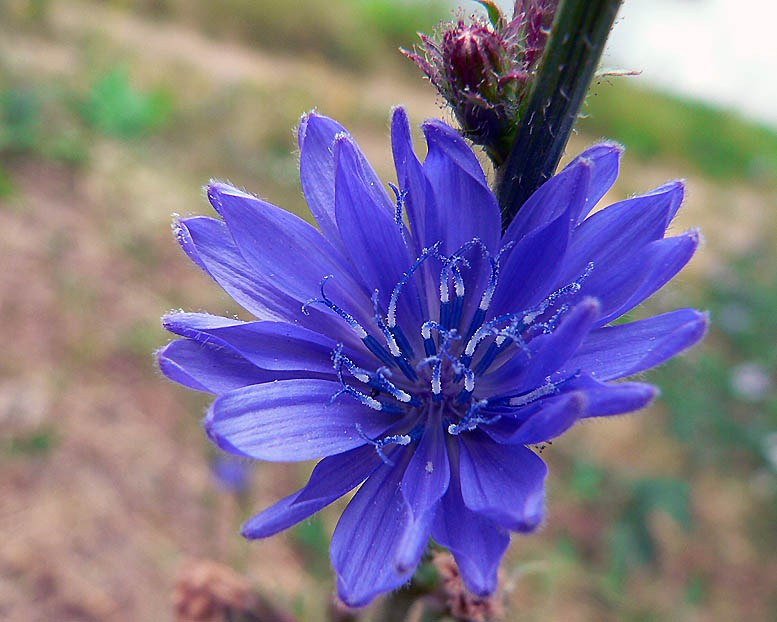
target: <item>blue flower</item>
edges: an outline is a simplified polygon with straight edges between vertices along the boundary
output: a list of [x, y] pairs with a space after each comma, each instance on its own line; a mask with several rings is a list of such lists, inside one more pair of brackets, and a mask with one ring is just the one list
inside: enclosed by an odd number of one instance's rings
[[391, 198], [353, 139], [338, 122], [314, 113], [304, 117], [299, 128], [301, 187], [319, 229], [290, 213], [222, 182], [209, 185], [208, 198], [223, 220], [197, 216], [177, 222], [176, 233], [185, 253], [258, 320], [247, 322], [200, 313], [175, 313], [164, 318], [165, 328], [182, 337], [159, 351], [159, 367], [170, 378], [189, 387], [218, 395], [204, 422], [213, 442], [235, 455], [270, 461], [319, 460], [306, 486], [250, 519], [242, 529], [247, 538], [265, 538], [301, 521], [360, 485], [335, 529], [330, 550], [341, 598], [356, 607], [408, 581], [431, 537], [454, 554], [467, 587], [478, 596], [496, 589], [498, 567], [513, 532], [533, 532], [543, 520], [546, 464], [530, 447], [553, 439], [583, 418], [614, 415], [642, 408], [657, 395], [654, 386], [635, 382], [610, 382], [656, 366], [701, 339], [707, 317], [687, 308], [630, 323], [607, 326], [666, 284], [691, 258], [700, 240], [697, 231], [664, 237], [684, 195], [678, 181], [589, 214], [616, 179], [622, 147], [609, 142], [592, 147], [537, 190], [503, 234], [498, 205], [475, 155], [455, 130], [435, 119], [422, 124], [429, 151], [423, 163], [414, 154], [406, 112], [396, 108], [392, 122], [392, 147], [398, 182]]
[[211, 472], [215, 484], [224, 491], [238, 495], [246, 493], [250, 486], [251, 472], [248, 464], [245, 459], [222, 453], [214, 458], [211, 463]]

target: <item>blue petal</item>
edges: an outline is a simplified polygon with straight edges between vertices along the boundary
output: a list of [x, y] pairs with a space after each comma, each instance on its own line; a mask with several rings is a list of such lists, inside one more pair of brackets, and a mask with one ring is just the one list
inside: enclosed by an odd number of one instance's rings
[[247, 458], [252, 458], [252, 456], [232, 444], [229, 440], [214, 433], [212, 429], [214, 418], [214, 404], [211, 404], [205, 416], [201, 422], [208, 438], [218, 447], [224, 451], [231, 454]]
[[545, 227], [539, 227], [521, 239], [508, 253], [507, 259], [500, 273], [499, 282], [489, 315], [495, 316], [528, 308], [542, 300], [550, 292], [561, 271], [569, 239], [572, 222], [585, 203], [591, 168], [584, 161], [569, 174], [572, 189], [567, 199], [567, 209]]
[[587, 197], [591, 180], [591, 172], [587, 175], [580, 175], [580, 168], [592, 169], [592, 164], [589, 160], [581, 158], [573, 162], [560, 173], [552, 177], [533, 193], [520, 209], [505, 233], [503, 240], [503, 244], [520, 241], [523, 237], [538, 228], [544, 227], [569, 210], [570, 203], [574, 202], [576, 206], [573, 216], [584, 211], [587, 204], [585, 200], [579, 201], [580, 196]]
[[401, 488], [415, 520], [435, 504], [443, 495], [447, 489], [450, 478], [450, 468], [445, 443], [445, 435], [440, 411], [436, 410], [428, 415], [422, 438], [411, 460], [403, 478]]
[[658, 365], [698, 342], [705, 334], [708, 322], [706, 314], [690, 309], [681, 309], [647, 319], [591, 331], [575, 354], [564, 366], [559, 375], [569, 375], [580, 370], [591, 375], [602, 382], [631, 375]]
[[600, 280], [607, 280], [607, 272], [611, 266], [618, 266], [633, 259], [639, 250], [648, 243], [662, 238], [666, 229], [682, 200], [684, 189], [681, 182], [673, 182], [644, 195], [613, 204], [589, 217], [574, 231], [565, 260], [565, 267], [560, 282], [561, 286], [578, 278], [590, 261], [594, 263], [594, 271], [584, 284], [585, 291], [593, 291], [600, 284]]
[[575, 224], [580, 224], [616, 181], [619, 171], [620, 160], [624, 150], [623, 146], [616, 142], [608, 141], [596, 145], [588, 149], [575, 158], [568, 167], [574, 166], [583, 160], [587, 160], [592, 168], [592, 173], [586, 201], [583, 209], [576, 214]]
[[[200, 267], [205, 273], [214, 278], [206, 265], [200, 256], [200, 252], [196, 247], [192, 238], [191, 234], [186, 225], [186, 221], [194, 221], [201, 219], [210, 223], [216, 223], [217, 230], [212, 236], [212, 240], [219, 249], [223, 245], [225, 254], [230, 254], [230, 250], [234, 249], [236, 257], [240, 256], [224, 224], [212, 218], [199, 217], [182, 220], [176, 218], [173, 223], [173, 230], [175, 237], [182, 249], [192, 261]], [[224, 231], [218, 230], [218, 224], [224, 227]], [[239, 262], [243, 263], [242, 257]]]
[[328, 335], [339, 335], [340, 339], [347, 343], [355, 340], [340, 318], [315, 306], [310, 306], [304, 314], [301, 301], [279, 290], [272, 276], [257, 273], [245, 260], [238, 249], [225, 223], [219, 220], [205, 217], [194, 217], [178, 222], [179, 240], [189, 257], [196, 257], [196, 262], [237, 302], [256, 317], [265, 320], [280, 320], [296, 323]]
[[476, 394], [493, 398], [520, 394], [538, 387], [550, 375], [561, 367], [578, 349], [599, 316], [599, 305], [595, 299], [586, 299], [579, 303], [565, 315], [557, 328], [551, 333], [537, 336], [528, 343], [528, 353], [516, 347], [513, 358], [494, 371], [486, 374], [476, 382]]
[[[518, 421], [512, 421], [510, 416], [504, 416], [494, 425], [484, 427], [484, 431], [497, 442], [505, 444], [519, 444], [526, 445], [542, 443], [561, 435], [571, 427], [581, 418], [587, 416], [588, 408], [588, 395], [583, 391], [572, 391], [548, 398], [523, 408], [516, 415]], [[528, 417], [523, 411], [530, 411]]]
[[234, 242], [226, 226], [222, 221], [206, 217], [195, 217], [182, 220], [177, 224], [178, 239], [186, 253], [202, 268], [239, 304], [258, 318], [265, 319], [279, 319], [293, 321], [302, 315], [300, 302], [277, 289], [272, 283], [258, 276], [241, 255]]
[[439, 409], [430, 413], [426, 421], [423, 436], [406, 470], [400, 486], [409, 514], [409, 520], [403, 531], [394, 561], [399, 571], [403, 571], [415, 567], [426, 546], [440, 500], [447, 490], [450, 479], [450, 468], [445, 443], [445, 435], [441, 418], [441, 413]]
[[403, 530], [409, 519], [409, 513], [401, 492], [400, 483], [412, 453], [412, 446], [395, 452], [392, 457], [396, 462], [396, 466], [383, 465], [370, 476], [357, 492], [342, 515], [333, 534], [330, 551], [332, 562], [337, 574], [338, 592], [342, 600], [351, 607], [365, 606], [378, 594], [397, 588], [408, 580], [412, 574], [414, 567], [398, 570], [394, 562]]
[[[348, 246], [341, 238], [336, 224], [335, 207], [335, 159], [333, 153], [335, 138], [340, 134], [347, 134], [345, 128], [331, 118], [313, 112], [303, 116], [298, 127], [298, 138], [300, 149], [300, 174], [303, 191], [309, 207], [317, 223], [328, 240], [341, 251], [345, 251]], [[375, 201], [387, 210], [391, 210], [391, 203], [376, 174], [359, 148], [354, 143], [357, 158], [368, 182], [368, 190]]]
[[[375, 202], [369, 191], [369, 182], [361, 168], [356, 149], [349, 137], [340, 135], [335, 142], [336, 178], [335, 208], [338, 228], [347, 248], [347, 255], [362, 277], [363, 281], [379, 291], [383, 310], [387, 309], [392, 291], [412, 262], [399, 227], [392, 214]], [[402, 295], [404, 304], [399, 307], [401, 315], [414, 311], [412, 323], [417, 325], [420, 314], [418, 295], [415, 290], [415, 284], [411, 281], [406, 285]]]
[[432, 528], [440, 506], [440, 500], [419, 517], [413, 520], [409, 520], [404, 527], [394, 554], [394, 566], [399, 573], [415, 570], [428, 545]]
[[428, 154], [424, 163], [424, 170], [434, 190], [441, 226], [444, 230], [445, 251], [452, 253], [464, 244], [476, 237], [494, 254], [498, 251], [501, 234], [501, 214], [495, 197], [488, 185], [484, 174], [476, 156], [456, 131], [440, 121], [428, 120], [422, 126], [428, 145]]
[[242, 387], [265, 382], [278, 378], [277, 374], [260, 369], [231, 350], [217, 345], [198, 342], [188, 339], [180, 339], [172, 342], [157, 352], [158, 363], [161, 371], [170, 379], [191, 388], [216, 394], [220, 394]]
[[309, 208], [323, 234], [333, 245], [342, 250], [342, 244], [336, 224], [334, 206], [335, 191], [334, 190], [335, 168], [332, 150], [335, 136], [347, 130], [339, 123], [327, 117], [312, 113], [302, 116], [298, 128], [298, 140], [300, 151], [300, 176], [303, 192]]
[[214, 436], [225, 440], [241, 452], [254, 458], [271, 461], [302, 461], [336, 454], [366, 444], [356, 427], [359, 423], [364, 434], [371, 438], [379, 437], [393, 422], [386, 413], [372, 410], [346, 395], [340, 397], [329, 406], [329, 399], [342, 388], [339, 383], [321, 379], [293, 379], [273, 382], [242, 388], [223, 395], [214, 402], [212, 410], [214, 416], [209, 429]]
[[544, 483], [548, 470], [546, 464], [532, 451], [521, 445], [504, 445], [497, 443], [481, 432], [473, 432], [460, 437], [461, 487], [463, 501], [469, 509], [489, 517], [507, 529], [522, 532], [530, 532], [537, 528], [542, 521], [544, 506]]
[[[614, 301], [622, 301], [622, 294], [607, 296], [614, 302], [606, 307], [616, 309], [600, 318], [599, 324], [604, 325], [626, 313], [641, 303], [671, 280], [692, 258], [699, 244], [701, 234], [696, 230], [692, 230], [679, 236], [657, 240], [645, 246], [631, 265], [631, 279], [613, 278], [612, 283], [619, 282], [624, 283], [624, 289], [632, 294], [622, 305]], [[590, 294], [601, 298], [605, 293], [598, 294], [591, 290]]]
[[331, 503], [354, 488], [371, 474], [382, 462], [372, 446], [364, 446], [322, 460], [316, 465], [305, 487], [266, 509], [246, 522], [241, 531], [244, 537], [253, 539], [269, 537], [303, 520]]
[[404, 200], [416, 245], [415, 252], [418, 257], [425, 247], [430, 247], [442, 238], [433, 189], [425, 173], [422, 165], [414, 152], [408, 118], [403, 108], [399, 107], [395, 109], [392, 119], [392, 149], [399, 187], [406, 194]]
[[317, 229], [295, 215], [224, 184], [210, 184], [208, 192], [211, 203], [224, 218], [240, 252], [259, 278], [267, 280], [284, 293], [303, 303], [319, 294], [321, 282], [326, 275], [334, 275], [327, 285], [327, 293], [336, 303], [363, 322], [372, 318], [372, 310], [369, 301], [370, 292], [361, 286], [351, 273], [346, 261], [326, 240]]
[[496, 522], [484, 515], [470, 510], [465, 504], [462, 498], [458, 464], [452, 465], [450, 485], [442, 500], [432, 528], [432, 536], [437, 543], [448, 548], [454, 556], [465, 584], [475, 595], [485, 596], [492, 594], [497, 588], [497, 576], [499, 564], [509, 544], [509, 533]]
[[585, 411], [582, 416], [586, 418], [615, 415], [639, 410], [650, 404], [659, 394], [658, 388], [650, 384], [631, 382], [607, 383], [600, 382], [585, 374], [564, 383], [564, 388], [585, 395], [586, 405]]
[[[281, 322], [247, 322], [201, 313], [176, 313], [163, 318], [163, 325], [171, 332], [203, 342], [209, 342], [228, 347], [258, 367], [269, 370], [310, 372], [335, 376], [332, 360], [332, 352], [338, 344], [333, 339], [299, 326]], [[361, 354], [362, 348], [354, 350], [346, 350], [344, 354], [359, 365], [368, 365], [370, 358]]]

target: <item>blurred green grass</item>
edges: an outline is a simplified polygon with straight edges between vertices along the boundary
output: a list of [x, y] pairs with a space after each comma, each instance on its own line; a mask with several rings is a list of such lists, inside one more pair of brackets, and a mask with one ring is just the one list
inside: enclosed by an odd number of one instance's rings
[[163, 19], [189, 23], [212, 36], [239, 40], [271, 51], [289, 53], [296, 56], [314, 55], [355, 71], [368, 71], [381, 61], [381, 56], [401, 45], [412, 45], [417, 30], [431, 31], [438, 22], [450, 14], [450, 5], [442, 0], [331, 0], [323, 3], [316, 0], [257, 1], [253, 0], [223, 0], [216, 2], [181, 0], [113, 0], [112, 4]]
[[762, 184], [777, 184], [777, 129], [744, 119], [739, 114], [685, 98], [659, 92], [634, 84], [635, 78], [621, 77], [600, 81], [593, 85], [583, 110], [586, 116], [577, 124], [580, 131], [590, 134], [606, 136], [624, 143], [632, 153], [644, 159], [670, 159], [692, 163], [702, 174], [724, 181], [740, 179]]

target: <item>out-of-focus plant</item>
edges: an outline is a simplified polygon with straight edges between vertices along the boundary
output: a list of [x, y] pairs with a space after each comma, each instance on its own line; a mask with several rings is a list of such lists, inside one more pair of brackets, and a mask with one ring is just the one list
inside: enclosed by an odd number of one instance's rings
[[603, 499], [607, 500], [607, 516], [615, 516], [615, 522], [599, 536], [607, 540], [596, 543], [600, 559], [608, 568], [604, 576], [606, 589], [613, 591], [615, 596], [621, 594], [632, 572], [641, 567], [657, 567], [660, 563], [658, 538], [651, 527], [651, 517], [658, 512], [664, 512], [686, 531], [690, 531], [694, 525], [690, 502], [691, 484], [680, 479], [667, 477], [629, 479], [587, 460], [578, 459], [574, 462], [569, 485], [570, 491], [595, 513], [602, 507]]
[[[720, 110], [709, 105], [675, 96], [643, 89], [626, 80], [611, 84], [603, 82], [593, 88], [586, 101], [584, 118], [580, 120], [578, 126], [582, 132], [594, 135], [606, 135], [625, 144], [631, 153], [644, 158], [674, 158], [686, 160], [706, 175], [723, 180], [742, 179], [770, 184], [777, 182], [777, 131], [770, 127], [742, 118], [732, 111]], [[639, 118], [639, 123], [634, 123], [634, 118]]]
[[653, 376], [662, 387], [665, 404], [668, 408], [670, 428], [679, 439], [687, 443], [697, 464], [709, 464], [750, 470], [758, 463], [777, 470], [763, 441], [777, 429], [777, 324], [773, 321], [777, 308], [777, 272], [774, 268], [774, 252], [765, 247], [760, 253], [752, 253], [734, 260], [729, 268], [730, 272], [708, 282], [698, 303], [710, 309], [714, 330], [709, 343], [701, 348], [697, 356], [675, 360], [653, 372]]
[[27, 89], [11, 89], [0, 92], [0, 153], [18, 154], [33, 149], [39, 145], [41, 124], [41, 105], [39, 96], [35, 91]]
[[448, 11], [448, 4], [440, 0], [427, 0], [420, 2], [409, 0], [350, 0], [353, 4], [353, 8], [365, 24], [369, 25], [390, 45], [405, 45], [415, 37], [416, 31], [427, 31], [433, 28]]
[[79, 107], [82, 116], [85, 122], [96, 129], [109, 135], [127, 139], [142, 136], [162, 127], [168, 121], [172, 108], [172, 96], [165, 90], [157, 89], [147, 92], [139, 90], [133, 86], [126, 68], [117, 67], [97, 79]]
[[617, 521], [610, 530], [609, 545], [611, 566], [608, 581], [618, 592], [622, 591], [629, 572], [640, 565], [656, 566], [659, 562], [657, 540], [649, 525], [650, 516], [657, 511], [665, 512], [687, 531], [691, 529], [693, 524], [690, 508], [690, 486], [686, 481], [670, 478], [656, 478], [654, 479], [640, 479], [630, 483], [627, 488], [628, 492], [627, 501]]

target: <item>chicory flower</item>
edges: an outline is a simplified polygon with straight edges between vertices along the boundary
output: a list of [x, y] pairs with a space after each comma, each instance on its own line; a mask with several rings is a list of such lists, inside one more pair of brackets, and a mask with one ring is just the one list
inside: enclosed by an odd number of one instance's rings
[[242, 529], [247, 538], [265, 538], [297, 523], [360, 485], [335, 529], [330, 550], [341, 599], [358, 607], [408, 581], [431, 538], [454, 554], [468, 589], [481, 596], [496, 590], [498, 566], [513, 532], [528, 533], [543, 521], [546, 465], [531, 447], [554, 438], [582, 419], [640, 410], [656, 396], [656, 388], [639, 382], [612, 382], [656, 366], [701, 339], [707, 317], [688, 308], [633, 322], [608, 326], [666, 284], [691, 258], [700, 240], [697, 231], [664, 237], [683, 199], [683, 185], [677, 181], [590, 214], [617, 177], [622, 147], [608, 142], [590, 148], [534, 193], [503, 234], [499, 208], [476, 156], [455, 130], [438, 120], [422, 124], [429, 151], [422, 163], [414, 152], [406, 113], [399, 107], [392, 116], [392, 147], [398, 182], [391, 197], [350, 134], [337, 122], [314, 112], [302, 118], [299, 131], [302, 189], [319, 228], [261, 199], [223, 183], [210, 183], [207, 196], [222, 219], [200, 216], [179, 220], [175, 230], [185, 253], [258, 320], [248, 322], [201, 313], [174, 313], [164, 318], [164, 327], [181, 337], [158, 352], [160, 368], [171, 380], [217, 396], [205, 420], [206, 432], [219, 447], [235, 455], [270, 461], [319, 460], [306, 486], [250, 519]]

